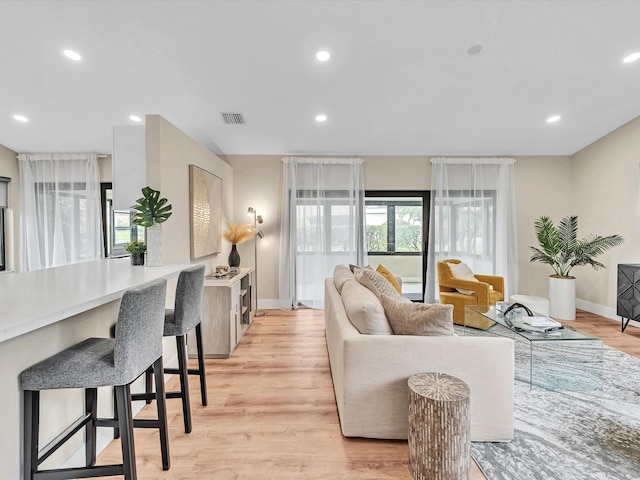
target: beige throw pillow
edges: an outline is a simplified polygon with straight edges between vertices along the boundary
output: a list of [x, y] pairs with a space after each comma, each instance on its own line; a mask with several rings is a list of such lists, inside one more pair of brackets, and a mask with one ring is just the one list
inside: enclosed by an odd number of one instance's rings
[[379, 273], [372, 269], [361, 269], [356, 271], [355, 278], [358, 282], [370, 290], [380, 299], [381, 293], [400, 301], [409, 301], [408, 299], [404, 299], [392, 285]]
[[454, 335], [453, 324], [453, 305], [434, 304], [412, 303], [400, 302], [384, 294], [381, 297], [381, 302], [394, 334], [399, 335], [447, 336]]
[[346, 281], [355, 279], [353, 274], [350, 270], [346, 265], [337, 265], [334, 270], [333, 276], [334, 284], [337, 290], [341, 293], [343, 286]]
[[361, 334], [384, 335], [389, 335], [394, 334], [392, 330], [379, 299], [368, 289], [354, 280], [347, 280], [342, 288], [342, 299], [348, 318], [354, 326]]
[[[464, 263], [448, 263], [451, 272], [453, 277], [458, 279], [470, 281], [478, 282], [478, 279], [474, 275], [471, 269]], [[472, 295], [476, 292], [470, 290], [462, 289], [455, 289], [460, 293], [467, 295]]]

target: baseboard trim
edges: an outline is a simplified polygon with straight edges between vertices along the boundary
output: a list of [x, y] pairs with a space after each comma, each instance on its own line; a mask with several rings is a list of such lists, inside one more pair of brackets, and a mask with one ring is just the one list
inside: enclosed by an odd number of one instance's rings
[[259, 311], [260, 310], [281, 310], [280, 305], [281, 307], [281, 301], [278, 299], [262, 299], [257, 302]]
[[[622, 323], [621, 317], [617, 315], [615, 308], [607, 307], [589, 302], [584, 300], [576, 299], [576, 307], [583, 310], [614, 320], [619, 321], [617, 322]], [[640, 323], [632, 320], [628, 324], [640, 327]]]

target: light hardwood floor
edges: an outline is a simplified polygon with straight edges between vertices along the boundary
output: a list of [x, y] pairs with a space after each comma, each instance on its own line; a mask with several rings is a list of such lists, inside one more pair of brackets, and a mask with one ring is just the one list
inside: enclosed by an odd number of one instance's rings
[[[230, 359], [210, 359], [206, 361], [209, 402], [207, 408], [200, 405], [197, 377], [190, 378], [190, 386], [194, 431], [188, 435], [183, 433], [182, 413], [179, 400], [167, 400], [170, 434], [171, 470], [162, 472], [157, 431], [137, 428], [135, 434], [138, 474], [139, 479], [284, 479], [369, 479], [409, 479], [407, 442], [344, 438], [340, 430], [325, 342], [323, 311], [299, 310], [294, 312], [267, 311], [267, 315], [257, 318]], [[577, 320], [571, 325], [602, 338], [606, 344], [640, 357], [640, 329], [630, 325], [623, 334], [617, 322], [579, 310]], [[98, 458], [99, 463], [120, 463], [121, 458], [119, 441], [113, 441]], [[139, 416], [151, 418], [155, 412], [155, 405], [143, 409]], [[484, 476], [474, 464], [471, 480], [485, 480]], [[168, 389], [177, 389], [177, 378], [168, 382]]]

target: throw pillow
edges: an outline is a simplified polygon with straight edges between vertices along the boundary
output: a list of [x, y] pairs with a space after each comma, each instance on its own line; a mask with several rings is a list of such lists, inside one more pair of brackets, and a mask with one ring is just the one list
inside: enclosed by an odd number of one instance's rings
[[355, 274], [357, 270], [363, 269], [364, 268], [368, 269], [372, 269], [372, 267], [368, 265], [364, 266], [360, 266], [352, 264], [349, 264], [349, 268], [351, 272]]
[[379, 264], [376, 270], [379, 273], [395, 288], [400, 295], [402, 295], [402, 288], [395, 278], [393, 274], [385, 267], [381, 264]]
[[409, 301], [403, 298], [391, 284], [379, 273], [372, 269], [361, 269], [356, 271], [355, 278], [359, 283], [374, 293], [377, 298], [380, 298], [380, 294], [384, 294], [400, 301], [404, 300]]
[[[470, 281], [478, 282], [478, 280], [474, 275], [472, 271], [466, 264], [461, 262], [457, 264], [453, 263], [448, 263], [451, 272], [453, 277], [458, 279]], [[471, 290], [462, 289], [456, 288], [457, 292], [467, 295], [473, 295], [475, 292]]]
[[453, 324], [453, 305], [413, 303], [399, 302], [393, 298], [383, 294], [381, 297], [381, 302], [394, 334], [401, 335], [444, 336], [449, 336], [454, 335]]
[[354, 280], [349, 280], [343, 285], [342, 292], [342, 299], [348, 318], [354, 326], [361, 334], [384, 335], [389, 335], [394, 334], [392, 330], [379, 299], [369, 290]]
[[354, 275], [347, 266], [343, 265], [337, 265], [334, 270], [333, 276], [334, 284], [337, 290], [342, 294], [342, 289], [345, 282], [351, 279], [352, 280], [354, 279]]

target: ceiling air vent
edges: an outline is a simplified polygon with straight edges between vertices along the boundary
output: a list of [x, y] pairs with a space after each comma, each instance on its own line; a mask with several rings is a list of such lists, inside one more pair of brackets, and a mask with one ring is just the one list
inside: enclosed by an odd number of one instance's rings
[[245, 124], [244, 116], [240, 113], [221, 113], [223, 120], [225, 124]]

